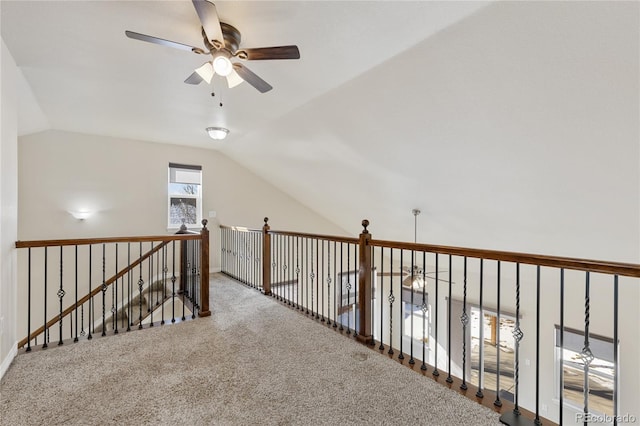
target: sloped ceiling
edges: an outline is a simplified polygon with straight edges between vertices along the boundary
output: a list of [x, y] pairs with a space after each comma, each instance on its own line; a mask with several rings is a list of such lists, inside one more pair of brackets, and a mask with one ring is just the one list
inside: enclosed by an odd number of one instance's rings
[[178, 1], [2, 1], [2, 36], [33, 90], [52, 127], [56, 129], [218, 149], [225, 148], [210, 141], [204, 130], [208, 126], [223, 126], [232, 130], [228, 143], [237, 142], [246, 134], [350, 80], [484, 6], [485, 2], [435, 3], [425, 2], [328, 2], [216, 1], [219, 19], [237, 27], [242, 35], [241, 48], [296, 44], [301, 50], [301, 60], [251, 61], [244, 64], [275, 87], [272, 92], [261, 94], [245, 83], [230, 91], [223, 79], [215, 78], [212, 86], [183, 84], [184, 79], [211, 57], [129, 39], [124, 34], [126, 29], [195, 46], [203, 46], [200, 23], [191, 1]]
[[[640, 262], [639, 36], [640, 23], [638, 2], [499, 2], [495, 4], [439, 2], [218, 2], [221, 18], [242, 27], [244, 46], [255, 46], [297, 43], [303, 59], [249, 65], [276, 88], [263, 96], [245, 84], [231, 91], [220, 90], [226, 106], [219, 108], [205, 88], [183, 87], [181, 81], [203, 60], [185, 53], [124, 39], [124, 28], [199, 46], [193, 30], [198, 24], [189, 2], [163, 2], [155, 8], [148, 2], [53, 2], [32, 6], [2, 2], [2, 34], [53, 128], [207, 147], [220, 150], [343, 228], [358, 233], [361, 219], [367, 217], [376, 238], [413, 239], [413, 208], [420, 208], [418, 240], [425, 242]], [[214, 145], [201, 134], [204, 127], [216, 124], [228, 126], [233, 134], [222, 144]], [[31, 32], [43, 25], [53, 42], [50, 48]], [[274, 228], [286, 228], [286, 218], [272, 218]], [[78, 53], [59, 53], [60, 43], [66, 43]]]
[[370, 71], [294, 111], [230, 147], [227, 152], [345, 228], [353, 229], [364, 216], [369, 219], [375, 237], [411, 239], [413, 232], [412, 207], [420, 208], [418, 240], [434, 243], [637, 261], [639, 251], [639, 110], [638, 61], [639, 19], [637, 3], [516, 2], [495, 4], [429, 38]]

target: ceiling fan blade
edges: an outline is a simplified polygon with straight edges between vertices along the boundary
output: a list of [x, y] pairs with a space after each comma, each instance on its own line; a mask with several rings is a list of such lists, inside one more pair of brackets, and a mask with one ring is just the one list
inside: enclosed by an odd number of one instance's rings
[[286, 46], [242, 49], [246, 54], [248, 60], [266, 60], [289, 59], [299, 59], [300, 55], [298, 47], [294, 45], [290, 45]]
[[206, 0], [192, 0], [193, 4], [208, 40], [212, 42], [215, 45], [214, 41], [219, 42], [221, 48], [225, 46], [223, 34], [216, 8], [214, 4]]
[[184, 82], [188, 84], [196, 85], [200, 84], [203, 80], [200, 76], [195, 70]]
[[[437, 281], [447, 283], [449, 283], [450, 282], [446, 279], [438, 278]], [[435, 277], [426, 276], [426, 279], [429, 280], [436, 280]], [[452, 284], [455, 284], [455, 281], [451, 281]]]
[[161, 45], [179, 49], [189, 51], [196, 53], [205, 53], [203, 49], [172, 41], [131, 31], [126, 30], [125, 35], [129, 38], [148, 42]]
[[[379, 277], [392, 276], [390, 277], [397, 276], [402, 276], [407, 277], [411, 275], [409, 273], [399, 272], [383, 272], [385, 273], [378, 272], [376, 275]], [[428, 280], [435, 280], [435, 277], [429, 275], [427, 274], [431, 274], [436, 273], [434, 272], [432, 273], [427, 273], [423, 276]], [[422, 273], [414, 275], [416, 278], [421, 280], [423, 277]], [[438, 281], [447, 283], [449, 282], [447, 279], [439, 278], [438, 277]], [[456, 283], [452, 281], [452, 285]]]
[[441, 270], [437, 271], [429, 271], [425, 272], [425, 275], [444, 274], [448, 272], [449, 271], [445, 270]]
[[227, 79], [228, 87], [231, 88], [235, 87], [245, 81], [238, 74], [234, 69], [227, 77]]
[[233, 64], [234, 69], [241, 78], [262, 93], [269, 92], [273, 87], [270, 85], [246, 67], [238, 63]]

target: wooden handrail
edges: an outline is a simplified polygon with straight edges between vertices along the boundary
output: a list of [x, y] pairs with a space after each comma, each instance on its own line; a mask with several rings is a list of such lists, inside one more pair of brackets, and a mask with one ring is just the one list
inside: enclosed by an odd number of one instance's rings
[[[426, 244], [370, 239], [367, 244], [373, 247], [379, 247], [427, 252], [493, 260], [560, 268], [609, 274], [632, 277], [640, 277], [640, 264], [605, 261], [577, 258], [493, 250]], [[267, 230], [268, 235], [278, 235], [317, 239], [355, 244], [360, 243], [358, 238], [274, 230]], [[220, 225], [222, 229], [247, 230], [247, 228]], [[260, 232], [260, 230], [248, 230], [253, 232]]]
[[263, 229], [256, 229], [244, 227], [234, 226], [220, 225], [219, 228], [222, 229], [227, 229], [242, 232], [250, 232], [261, 233]]
[[[317, 239], [356, 244], [360, 241], [358, 238], [325, 235], [308, 233], [304, 233], [288, 231], [274, 230], [270, 230], [267, 232], [271, 235], [289, 236], [307, 238], [313, 238]], [[219, 225], [220, 229], [225, 229], [242, 232], [255, 233], [262, 233], [264, 229], [258, 229], [236, 226]]]
[[177, 240], [196, 240], [201, 239], [200, 234], [178, 234], [155, 236], [112, 237], [104, 238], [69, 239], [47, 240], [16, 241], [15, 248], [33, 248], [40, 247], [85, 245], [109, 243], [134, 242], [154, 242], [158, 241], [167, 242]]
[[369, 243], [370, 246], [399, 249], [428, 252], [494, 260], [561, 268], [610, 274], [633, 277], [640, 277], [640, 264], [603, 261], [575, 258], [503, 251], [424, 244], [371, 239]]
[[341, 242], [355, 244], [359, 244], [359, 238], [326, 235], [307, 233], [303, 233], [286, 231], [270, 230], [269, 233], [271, 235], [275, 235], [290, 236], [306, 238], [312, 238], [322, 240]]
[[[355, 244], [360, 243], [358, 238], [340, 236], [336, 236], [317, 234], [287, 231], [275, 230], [268, 230], [268, 234], [272, 235], [291, 236], [295, 237], [310, 238]], [[238, 226], [219, 225], [219, 228], [242, 232], [249, 232], [262, 233], [264, 229], [256, 229]]]
[[[356, 338], [368, 344], [374, 343], [373, 320], [376, 316], [374, 290], [373, 286], [374, 248], [377, 247], [418, 252], [424, 252], [460, 257], [465, 257], [464, 274], [464, 296], [461, 301], [463, 314], [460, 318], [462, 325], [462, 336], [452, 333], [453, 308], [450, 301], [454, 300], [451, 284], [451, 275], [449, 275], [449, 291], [447, 296], [448, 306], [447, 336], [446, 340], [449, 344], [445, 351], [449, 358], [448, 377], [441, 382], [450, 388], [458, 388], [472, 400], [472, 384], [468, 386], [464, 365], [462, 379], [453, 378], [451, 374], [451, 354], [460, 352], [452, 349], [451, 342], [455, 340], [462, 343], [462, 353], [464, 359], [467, 341], [465, 337], [470, 325], [466, 309], [470, 305], [467, 300], [467, 265], [466, 258], [483, 259], [514, 264], [532, 265], [560, 270], [593, 272], [599, 274], [606, 274], [612, 278], [614, 301], [613, 309], [614, 315], [613, 338], [602, 339], [614, 345], [614, 358], [616, 360], [618, 336], [618, 276], [640, 278], [640, 264], [526, 253], [428, 244], [423, 244], [374, 239], [368, 229], [369, 223], [366, 219], [362, 221], [363, 229], [359, 239], [316, 234], [271, 230], [268, 224], [268, 218], [264, 218], [265, 224], [262, 230], [264, 238], [258, 243], [262, 245], [262, 271], [264, 294], [271, 294], [271, 285], [275, 290], [274, 295], [277, 299], [303, 311], [319, 322], [325, 322], [324, 300], [320, 302], [325, 296], [328, 302], [326, 313], [327, 324], [331, 324], [331, 312], [333, 311], [333, 328], [339, 323], [342, 331], [343, 313], [349, 312], [347, 323], [348, 334], [354, 329]], [[358, 261], [357, 273], [349, 272], [348, 287], [350, 298], [352, 294], [353, 277], [357, 279], [357, 301], [349, 299], [346, 308], [341, 301], [339, 309], [336, 305], [335, 294], [343, 291], [342, 287], [338, 290], [335, 283], [333, 288], [334, 304], [331, 308], [332, 279], [327, 280], [329, 288], [325, 292], [317, 283], [314, 291], [313, 278], [318, 277], [319, 284], [324, 276], [324, 268], [316, 276], [313, 265], [322, 259], [323, 264], [326, 255], [328, 259], [327, 275], [331, 278], [331, 254], [330, 250], [317, 249], [315, 254], [311, 251], [311, 270], [307, 267], [302, 270], [298, 269], [297, 262], [299, 247], [290, 243], [283, 247], [277, 244], [273, 249], [271, 240], [274, 235], [297, 237], [357, 244], [358, 251], [354, 255]], [[519, 340], [524, 336], [519, 326], [522, 315], [520, 308], [521, 299], [530, 307], [535, 304], [535, 318], [530, 318], [525, 328], [532, 327], [535, 319], [535, 352], [536, 361], [540, 359], [540, 336], [542, 328], [540, 324], [541, 290], [541, 275], [538, 267], [536, 294], [535, 301], [520, 298], [521, 281], [519, 268], [516, 274], [515, 291], [514, 333], [515, 357], [515, 394], [518, 395], [519, 377], [518, 355], [520, 346]], [[391, 281], [391, 291], [389, 295], [389, 310], [385, 313], [382, 304], [385, 300], [383, 293], [379, 293], [380, 300], [379, 317], [384, 324], [384, 317], [388, 315], [389, 336], [395, 330], [391, 321], [395, 313], [393, 302], [397, 298], [404, 299], [403, 295], [393, 296], [393, 288], [395, 282]], [[518, 412], [533, 414], [519, 407], [517, 398], [514, 404], [504, 403], [501, 421], [508, 424], [518, 424]], [[587, 339], [596, 337], [589, 329], [589, 310], [590, 302], [588, 274], [585, 286], [585, 333], [586, 338], [584, 351], [590, 351]], [[536, 372], [535, 397], [536, 409], [535, 418], [539, 420], [538, 405], [540, 386], [538, 382], [540, 365], [536, 362]], [[484, 397], [479, 393], [482, 389], [474, 388], [477, 401], [495, 408], [493, 398]], [[490, 308], [499, 313], [504, 311], [500, 304], [500, 280], [498, 280], [496, 305]], [[277, 271], [291, 269], [292, 254], [296, 259], [296, 276]], [[565, 313], [563, 304], [560, 315], [561, 319], [559, 327], [566, 331], [571, 331], [564, 324]], [[311, 287], [300, 281], [300, 272], [311, 278]], [[424, 290], [427, 286], [423, 284], [423, 308], [425, 319], [429, 308], [424, 299]], [[480, 310], [484, 309], [482, 288], [484, 283], [480, 280]], [[393, 354], [393, 339], [389, 338], [387, 345], [389, 354]], [[435, 327], [436, 346], [441, 344], [437, 337], [439, 326], [436, 318]], [[334, 263], [333, 274], [337, 274], [336, 254], [334, 249]], [[430, 328], [423, 327], [422, 338], [426, 338]], [[409, 365], [413, 364], [413, 344], [412, 342], [410, 357]], [[380, 350], [384, 349], [383, 336], [379, 336]], [[304, 257], [309, 258], [308, 248], [302, 247]], [[413, 317], [410, 338], [416, 339], [413, 329]], [[581, 319], [581, 315], [574, 316], [572, 311], [572, 321]], [[400, 344], [401, 356], [396, 357], [400, 360], [405, 358]], [[429, 366], [435, 375], [438, 366]], [[270, 257], [273, 253], [276, 257], [272, 265]], [[301, 301], [296, 299], [301, 293], [305, 293]], [[436, 317], [438, 316], [438, 301], [435, 305]], [[228, 229], [241, 230], [237, 227], [223, 227]], [[230, 244], [237, 244], [237, 239], [232, 239]], [[499, 314], [494, 324], [499, 325]], [[400, 309], [401, 323], [404, 314]], [[619, 373], [616, 369], [615, 375], [617, 380]], [[351, 260], [347, 268], [351, 270]], [[480, 275], [484, 271], [480, 266]], [[343, 262], [340, 258], [341, 266], [342, 271]], [[412, 292], [411, 303], [414, 303]], [[453, 267], [450, 262], [449, 270]], [[289, 286], [292, 291], [287, 292]], [[309, 293], [311, 301], [309, 306]], [[314, 295], [316, 303], [314, 308]], [[530, 345], [525, 349], [530, 350]], [[500, 377], [500, 372], [495, 373]], [[351, 318], [355, 319], [350, 323]]]
[[[28, 343], [28, 341], [40, 335], [47, 329], [54, 325], [59, 321], [73, 312], [79, 306], [83, 304], [102, 291], [102, 286], [98, 286], [91, 291], [91, 292], [84, 296], [67, 308], [62, 313], [62, 318], [59, 314], [47, 322], [45, 327], [44, 325], [35, 330], [31, 335], [26, 337], [18, 342], [18, 347], [21, 348]], [[107, 287], [108, 287], [133, 269], [165, 246], [169, 244], [170, 241], [164, 241], [163, 243], [150, 250], [131, 264], [126, 267], [104, 282]], [[195, 235], [200, 238], [199, 234]]]

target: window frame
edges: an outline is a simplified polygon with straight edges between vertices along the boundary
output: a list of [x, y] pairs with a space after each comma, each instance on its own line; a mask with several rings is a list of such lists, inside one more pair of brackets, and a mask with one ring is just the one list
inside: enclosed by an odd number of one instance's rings
[[[476, 311], [478, 316], [482, 318], [481, 325], [485, 326], [486, 317], [495, 317], [497, 321], [498, 312], [501, 320], [497, 325], [497, 329], [507, 328], [514, 329], [516, 322], [516, 315], [513, 311], [499, 309], [499, 311], [494, 307], [490, 306], [480, 306], [479, 304], [467, 302], [468, 313], [470, 320], [474, 317], [474, 311]], [[507, 375], [510, 368], [515, 370], [515, 358], [510, 365], [505, 360], [506, 356], [501, 358], [500, 363], [500, 398], [513, 403], [516, 395], [510, 390], [514, 385], [515, 380], [513, 376]], [[478, 331], [478, 343], [480, 346], [478, 350], [478, 370], [473, 368], [474, 356], [472, 343], [470, 346], [469, 355], [469, 361], [470, 365], [469, 370], [472, 375], [475, 369], [482, 380], [483, 386], [486, 386], [485, 379], [487, 358], [484, 352], [484, 341], [488, 337], [482, 332], [483, 341], [480, 341], [480, 331]], [[516, 344], [511, 331], [502, 335], [503, 331], [500, 336], [510, 341], [507, 345], [512, 344], [514, 349]], [[469, 326], [469, 342], [472, 342], [474, 336], [471, 324]], [[453, 301], [462, 305], [463, 301], [454, 298]], [[480, 364], [480, 351], [482, 351], [482, 364]], [[521, 312], [518, 318], [522, 321], [523, 315]], [[506, 382], [509, 386], [505, 385]]]
[[[611, 351], [612, 355], [614, 352], [614, 342], [613, 338], [592, 333], [589, 333], [590, 346], [597, 358], [608, 362], [612, 362], [615, 367], [616, 362], [611, 354], [611, 361], [605, 357], [597, 357], [598, 352], [602, 353]], [[561, 375], [564, 375], [564, 365], [568, 360], [563, 356], [561, 364], [561, 350], [559, 336], [561, 332], [560, 326], [554, 323], [554, 365], [555, 383], [559, 383]], [[583, 412], [584, 406], [577, 402], [567, 396], [566, 383], [563, 376], [563, 396], [562, 400], [565, 407], [579, 412]], [[613, 385], [614, 387], [611, 402], [611, 408], [612, 412], [606, 413], [593, 408], [593, 405], [589, 404], [589, 413], [596, 415], [603, 415], [612, 416], [616, 409], [615, 386], [615, 377], [612, 376]], [[567, 346], [567, 334], [574, 334], [573, 338], [584, 339], [584, 330], [580, 330], [564, 326], [564, 331], [565, 349], [574, 350]], [[555, 390], [554, 399], [559, 402], [560, 398], [560, 391], [559, 386], [554, 386]], [[602, 345], [611, 346], [603, 349]], [[600, 347], [600, 351], [593, 348], [595, 347]], [[595, 395], [590, 395], [591, 399]], [[589, 375], [593, 374], [590, 370]], [[581, 351], [573, 351], [578, 353]]]

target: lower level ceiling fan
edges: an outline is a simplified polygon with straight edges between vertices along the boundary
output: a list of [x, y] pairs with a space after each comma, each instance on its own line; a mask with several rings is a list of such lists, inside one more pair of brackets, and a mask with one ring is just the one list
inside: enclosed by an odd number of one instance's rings
[[124, 31], [127, 37], [134, 39], [188, 51], [203, 55], [211, 55], [212, 59], [195, 70], [184, 82], [190, 84], [198, 84], [205, 80], [209, 84], [216, 74], [226, 78], [229, 89], [245, 81], [262, 93], [270, 91], [273, 87], [240, 62], [231, 62], [232, 59], [251, 60], [300, 59], [299, 47], [292, 45], [257, 48], [244, 48], [240, 49], [241, 35], [238, 29], [224, 22], [220, 22], [215, 4], [207, 0], [191, 0], [202, 25], [202, 33], [205, 49], [131, 31]]
[[[378, 272], [376, 276], [402, 276], [402, 286], [416, 290], [422, 289], [425, 285], [427, 279], [436, 280], [436, 277], [432, 276], [437, 273], [435, 271], [423, 272], [422, 268], [414, 264], [413, 268], [406, 266], [402, 266], [400, 272]], [[449, 283], [448, 279], [437, 278], [437, 281]], [[443, 274], [447, 272], [446, 270], [440, 270], [437, 272]]]
[[[439, 273], [446, 273], [447, 271], [443, 270], [428, 272], [423, 270], [423, 268], [415, 264], [415, 259], [412, 259], [412, 267], [402, 265], [399, 272], [387, 272], [383, 273], [381, 272], [377, 273], [377, 276], [400, 276], [404, 277], [402, 280], [402, 286], [410, 289], [417, 290], [425, 288], [425, 282], [427, 279], [431, 279], [443, 282], [449, 282], [449, 280], [438, 278], [437, 277]], [[414, 243], [417, 243], [417, 216], [422, 212], [418, 209], [413, 209], [412, 212], [414, 216]]]

